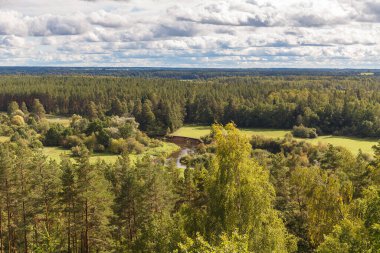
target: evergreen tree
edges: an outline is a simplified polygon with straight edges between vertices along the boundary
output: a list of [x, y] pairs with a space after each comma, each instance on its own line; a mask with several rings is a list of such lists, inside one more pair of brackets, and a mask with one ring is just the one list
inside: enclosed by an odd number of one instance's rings
[[8, 115], [12, 115], [14, 113], [18, 110], [19, 110], [19, 106], [17, 102], [15, 101], [13, 101], [9, 103], [7, 113], [8, 111]]
[[24, 114], [28, 114], [29, 113], [26, 103], [23, 101], [21, 105], [21, 110]]
[[150, 101], [149, 100], [145, 100], [142, 106], [141, 118], [140, 123], [141, 130], [146, 131], [149, 133], [153, 133], [155, 129], [155, 123], [156, 123], [155, 119], [156, 119], [154, 114], [151, 108], [152, 105]]
[[32, 109], [32, 113], [33, 113], [40, 119], [45, 117], [45, 112], [46, 114], [44, 107], [41, 103], [39, 99], [34, 99]]

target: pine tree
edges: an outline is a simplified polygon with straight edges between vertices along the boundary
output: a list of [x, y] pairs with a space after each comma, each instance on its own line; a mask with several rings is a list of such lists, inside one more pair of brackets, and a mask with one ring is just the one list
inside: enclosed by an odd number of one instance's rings
[[24, 114], [28, 114], [29, 113], [26, 103], [23, 101], [21, 105], [21, 110]]
[[11, 115], [18, 110], [19, 110], [19, 106], [17, 102], [15, 101], [13, 101], [9, 103], [7, 113], [8, 111], [8, 115]]
[[60, 201], [63, 206], [63, 211], [65, 215], [66, 223], [67, 241], [66, 239], [67, 247], [67, 253], [75, 252], [76, 243], [75, 228], [75, 224], [76, 220], [74, 219], [76, 210], [76, 206], [77, 192], [75, 183], [75, 174], [74, 167], [69, 159], [63, 159], [60, 166], [62, 170], [61, 180], [62, 190], [60, 193]]
[[142, 110], [140, 124], [141, 130], [146, 131], [149, 133], [153, 133], [155, 130], [155, 125], [156, 119], [151, 107], [152, 105], [150, 101], [149, 100], [145, 100], [142, 106]]
[[33, 113], [40, 119], [45, 117], [46, 112], [43, 105], [41, 103], [39, 99], [34, 99], [32, 109], [32, 113]]

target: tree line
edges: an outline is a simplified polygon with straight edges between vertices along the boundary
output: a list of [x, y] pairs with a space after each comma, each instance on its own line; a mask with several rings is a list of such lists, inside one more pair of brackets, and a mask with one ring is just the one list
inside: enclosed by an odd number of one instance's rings
[[48, 113], [61, 114], [78, 114], [91, 118], [101, 117], [105, 115], [128, 115], [136, 118], [141, 128], [150, 135], [164, 135], [175, 130], [185, 123], [205, 124], [234, 122], [240, 127], [291, 128], [302, 125], [311, 128], [315, 128], [318, 134], [350, 135], [368, 137], [380, 137], [380, 84], [378, 78], [358, 77], [290, 76], [282, 77], [236, 77], [216, 78], [204, 80], [199, 79], [190, 81], [156, 78], [138, 78], [75, 76], [2, 76], [0, 83], [0, 110], [6, 110], [10, 101], [24, 102], [28, 108], [32, 107], [35, 98], [39, 99]]

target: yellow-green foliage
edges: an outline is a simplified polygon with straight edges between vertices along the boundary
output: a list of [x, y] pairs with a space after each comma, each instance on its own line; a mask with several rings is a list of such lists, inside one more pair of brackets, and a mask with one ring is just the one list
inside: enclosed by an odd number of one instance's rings
[[[369, 138], [359, 138], [353, 137], [337, 136], [328, 135], [324, 136], [320, 136], [314, 139], [306, 139], [294, 138], [300, 141], [305, 141], [316, 145], [320, 143], [323, 144], [331, 144], [335, 146], [341, 146], [346, 148], [354, 154], [358, 153], [360, 148], [364, 153], [373, 153], [372, 146], [376, 145], [378, 140]], [[180, 136], [194, 138], [199, 138], [206, 135], [210, 133], [210, 127], [204, 126], [189, 125], [182, 127], [172, 134], [174, 136]], [[287, 133], [291, 133], [291, 130], [266, 129], [241, 129], [241, 131], [249, 136], [258, 135], [270, 138], [283, 138]]]
[[19, 115], [16, 115], [12, 117], [11, 121], [13, 125], [15, 125], [20, 126], [25, 124], [24, 118], [23, 117]]
[[[209, 191], [210, 203], [208, 207], [210, 211], [208, 225], [218, 230], [219, 229], [229, 235], [238, 229], [244, 235], [248, 235], [249, 249], [254, 252], [287, 252], [287, 235], [285, 227], [277, 212], [273, 207], [273, 203], [275, 198], [275, 190], [269, 180], [269, 173], [254, 160], [250, 157], [251, 149], [249, 138], [240, 132], [231, 122], [224, 127], [215, 124], [212, 129], [215, 134], [216, 154], [210, 169], [212, 174], [209, 184]], [[210, 237], [217, 236], [221, 234], [215, 234]], [[259, 231], [262, 233], [255, 233]]]
[[[146, 155], [153, 156], [162, 156], [166, 157], [180, 149], [180, 147], [172, 143], [167, 143], [163, 142], [160, 146], [151, 148], [147, 148], [144, 152], [138, 155], [134, 154], [129, 154], [131, 161], [136, 161], [138, 157], [139, 159]], [[54, 160], [58, 162], [61, 160], [61, 155], [66, 156], [71, 156], [71, 150], [58, 147], [44, 147], [43, 152], [47, 157]], [[114, 163], [118, 159], [119, 155], [107, 153], [93, 153], [90, 158], [90, 163], [94, 163], [98, 160], [102, 160], [108, 163]], [[10, 138], [5, 137], [0, 137], [0, 143], [2, 139], [6, 140]]]
[[10, 138], [6, 136], [0, 136], [0, 143], [4, 142], [9, 141]]

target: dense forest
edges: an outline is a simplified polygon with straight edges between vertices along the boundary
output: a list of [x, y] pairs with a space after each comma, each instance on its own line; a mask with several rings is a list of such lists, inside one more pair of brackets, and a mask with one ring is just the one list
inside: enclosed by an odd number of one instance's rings
[[[318, 134], [328, 133], [379, 136], [379, 80], [355, 77], [267, 77], [227, 78], [191, 81], [108, 77], [4, 76], [0, 81], [0, 137], [7, 137], [0, 140], [0, 253], [31, 252], [118, 252], [231, 253], [239, 252], [269, 253], [302, 252], [335, 253], [380, 252], [380, 144], [373, 147], [373, 156], [360, 152], [355, 156], [345, 148], [299, 141], [289, 134], [283, 138], [273, 139], [257, 136], [249, 138], [238, 130], [237, 126], [292, 128], [294, 134], [312, 138]], [[158, 147], [163, 147], [165, 142], [151, 136], [167, 134], [185, 123], [213, 124], [212, 131], [181, 160], [185, 168], [181, 168], [165, 153], [151, 152]], [[52, 159], [43, 153], [44, 147], [63, 147], [70, 151], [70, 155]], [[71, 115], [68, 125], [49, 121], [45, 118], [47, 113]], [[94, 153], [112, 153], [118, 155], [115, 162], [89, 160]]]
[[[75, 133], [78, 122], [78, 116], [73, 117], [70, 126], [45, 125], [42, 105], [35, 102], [30, 114], [21, 114], [20, 109], [1, 115], [2, 128], [13, 133], [9, 141], [0, 144], [0, 252], [175, 252], [179, 253], [296, 252], [344, 253], [349, 252], [379, 252], [380, 242], [380, 191], [379, 187], [380, 145], [375, 147], [374, 159], [360, 153], [355, 157], [345, 149], [331, 146], [314, 146], [305, 142], [296, 142], [290, 134], [283, 139], [268, 139], [256, 136], [249, 140], [232, 124], [214, 126], [210, 135], [204, 138], [205, 142], [197, 146], [193, 153], [183, 159], [187, 169], [180, 169], [164, 157], [147, 155], [136, 160], [131, 160], [129, 155], [137, 152], [126, 148], [115, 163], [106, 163], [100, 160], [92, 164], [89, 159], [93, 146], [87, 146], [88, 142], [80, 143], [75, 146], [71, 157], [62, 157], [60, 162], [49, 159], [40, 151], [44, 142], [55, 140], [51, 129], [62, 128], [61, 137], [67, 132]], [[100, 134], [101, 129], [91, 133], [86, 131], [94, 128], [93, 122], [100, 122], [96, 119], [88, 122], [87, 127], [77, 134], [77, 138], [95, 135], [96, 143], [103, 139]], [[137, 131], [128, 121], [125, 125]], [[23, 121], [26, 116], [35, 119]], [[137, 140], [136, 131], [132, 136]]]
[[238, 127], [289, 128], [301, 125], [316, 129], [317, 134], [349, 135], [367, 137], [380, 137], [380, 80], [376, 78], [360, 77], [335, 77], [305, 76], [270, 77], [236, 77], [186, 81], [172, 79], [75, 76], [3, 76], [0, 80], [0, 110], [5, 111], [10, 101], [25, 102], [27, 107], [32, 106], [33, 100], [38, 97], [48, 113], [73, 115], [79, 114], [91, 119], [108, 115], [127, 115], [135, 117], [143, 131], [152, 136], [163, 135], [173, 131], [186, 123], [206, 124], [234, 122]]

